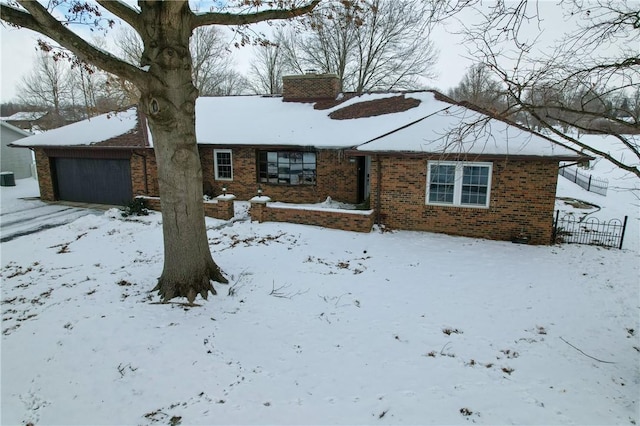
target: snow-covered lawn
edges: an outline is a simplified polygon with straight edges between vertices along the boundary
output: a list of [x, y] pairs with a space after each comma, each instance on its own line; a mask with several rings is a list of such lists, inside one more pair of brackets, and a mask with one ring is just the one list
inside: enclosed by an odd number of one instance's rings
[[[1, 424], [18, 424], [378, 424], [636, 424], [640, 419], [640, 305], [638, 239], [638, 209], [632, 191], [611, 191], [607, 197], [590, 194], [560, 177], [558, 195], [575, 197], [599, 204], [604, 219], [630, 214], [630, 226], [623, 250], [578, 245], [532, 246], [415, 232], [353, 233], [292, 224], [208, 221], [210, 244], [214, 257], [231, 279], [228, 286], [216, 285], [219, 295], [192, 309], [178, 303], [161, 305], [150, 291], [163, 267], [160, 214], [124, 221], [114, 209], [101, 216], [89, 215], [62, 226], [2, 243]], [[8, 202], [3, 196], [3, 213], [11, 206], [35, 201]], [[17, 184], [32, 186], [37, 197], [37, 187], [28, 179]]]

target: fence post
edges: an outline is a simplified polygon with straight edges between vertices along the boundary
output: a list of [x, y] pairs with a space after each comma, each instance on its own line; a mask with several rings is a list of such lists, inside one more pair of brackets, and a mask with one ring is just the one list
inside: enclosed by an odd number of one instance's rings
[[626, 229], [627, 222], [628, 216], [625, 216], [624, 221], [622, 226], [622, 230], [620, 240], [619, 249], [622, 249], [623, 241]]
[[578, 170], [576, 167], [574, 178], [574, 183], [577, 183], [578, 171]]
[[592, 176], [590, 173], [589, 177], [587, 190], [590, 191]]
[[555, 244], [556, 242], [557, 233], [557, 229], [559, 217], [559, 210], [556, 211], [556, 216], [554, 222], [552, 235], [552, 239], [551, 244]]

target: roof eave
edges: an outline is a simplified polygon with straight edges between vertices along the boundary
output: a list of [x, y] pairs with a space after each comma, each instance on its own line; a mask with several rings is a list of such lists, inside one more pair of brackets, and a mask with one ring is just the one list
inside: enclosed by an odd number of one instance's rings
[[121, 150], [128, 150], [153, 149], [153, 147], [147, 146], [107, 146], [94, 144], [92, 145], [16, 145], [12, 143], [7, 145], [10, 147], [36, 149], [81, 149], [79, 150], [88, 149], [92, 149]]
[[595, 158], [585, 155], [536, 155], [498, 154], [467, 153], [463, 152], [455, 152], [447, 153], [404, 151], [368, 151], [353, 149], [346, 150], [346, 155], [355, 157], [362, 156], [384, 156], [414, 158], [425, 158], [470, 159], [468, 158], [491, 160], [502, 160], [506, 159], [523, 160], [528, 160], [559, 161], [581, 161], [592, 160]]
[[272, 143], [266, 144], [268, 143], [205, 143], [199, 142], [197, 146], [216, 148], [247, 148], [265, 150], [269, 149], [278, 150], [344, 150], [353, 149], [355, 145], [352, 144], [343, 146], [331, 146], [307, 144], [308, 145], [296, 145]]

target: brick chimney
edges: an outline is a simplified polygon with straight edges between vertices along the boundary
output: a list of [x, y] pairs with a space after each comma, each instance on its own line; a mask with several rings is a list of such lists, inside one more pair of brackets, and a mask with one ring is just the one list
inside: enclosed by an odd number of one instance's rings
[[334, 74], [323, 74], [309, 73], [304, 75], [283, 76], [283, 101], [288, 102], [313, 102], [321, 100], [335, 100], [341, 90], [338, 76]]

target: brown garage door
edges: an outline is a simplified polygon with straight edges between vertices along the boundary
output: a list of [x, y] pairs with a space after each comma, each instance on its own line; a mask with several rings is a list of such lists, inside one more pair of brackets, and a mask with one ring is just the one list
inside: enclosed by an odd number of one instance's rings
[[118, 205], [123, 205], [132, 199], [132, 192], [130, 164], [129, 159], [76, 158], [55, 158], [54, 164], [56, 181], [57, 197], [60, 200]]

